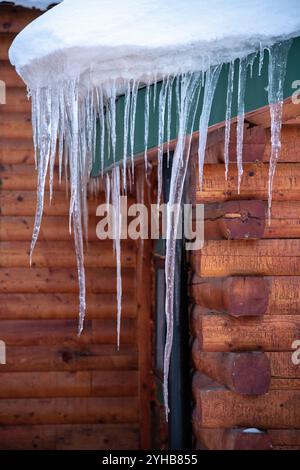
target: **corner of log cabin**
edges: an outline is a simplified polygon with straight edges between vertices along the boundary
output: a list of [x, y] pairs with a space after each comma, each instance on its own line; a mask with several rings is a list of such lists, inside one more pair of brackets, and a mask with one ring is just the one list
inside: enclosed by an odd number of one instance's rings
[[68, 203], [65, 193], [65, 184], [59, 185], [56, 170], [54, 199], [51, 205], [46, 202], [39, 239], [30, 270], [28, 254], [34, 219], [36, 199], [36, 173], [34, 167], [31, 121], [31, 105], [27, 98], [24, 84], [8, 61], [8, 49], [16, 34], [39, 15], [39, 11], [0, 4], [0, 79], [6, 82], [6, 105], [0, 105], [0, 206], [0, 339], [6, 343], [6, 365], [0, 364], [0, 450], [30, 450], [127, 449], [150, 448], [150, 340], [145, 331], [149, 326], [151, 302], [149, 289], [150, 261], [150, 248], [145, 243], [144, 252], [134, 241], [124, 241], [122, 248], [123, 288], [123, 314], [120, 351], [116, 347], [116, 286], [115, 261], [111, 243], [96, 239], [96, 201], [89, 201], [89, 245], [85, 258], [87, 282], [87, 311], [85, 328], [81, 337], [77, 338], [78, 294], [76, 261], [73, 244], [68, 232]]
[[[300, 123], [285, 119], [282, 130], [282, 148], [274, 179], [272, 213], [270, 224], [267, 219], [268, 181], [270, 146], [270, 125], [267, 111], [259, 110], [249, 116], [251, 127], [245, 129], [243, 152], [244, 173], [239, 195], [237, 191], [235, 124], [232, 125], [232, 136], [229, 148], [229, 172], [227, 182], [224, 175], [224, 128], [213, 130], [208, 136], [203, 185], [201, 191], [197, 179], [192, 186], [190, 197], [194, 204], [204, 203], [204, 247], [190, 255], [191, 276], [189, 284], [191, 321], [194, 412], [192, 419], [196, 448], [213, 450], [300, 449], [300, 366], [292, 362], [293, 342], [300, 339], [300, 208], [300, 180], [298, 176], [300, 157]], [[195, 175], [197, 145], [192, 147], [192, 167]], [[292, 111], [291, 104], [284, 103], [284, 115], [288, 117]]]

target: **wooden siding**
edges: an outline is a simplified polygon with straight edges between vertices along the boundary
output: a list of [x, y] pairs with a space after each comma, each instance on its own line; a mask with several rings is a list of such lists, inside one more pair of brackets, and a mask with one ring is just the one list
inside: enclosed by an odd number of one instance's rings
[[[299, 262], [300, 244], [300, 211], [299, 160], [300, 125], [284, 125], [282, 132], [282, 151], [274, 179], [272, 217], [270, 225], [267, 220], [267, 209], [270, 136], [269, 122], [265, 112], [252, 115], [254, 127], [246, 128], [243, 153], [244, 167], [240, 195], [237, 191], [236, 144], [233, 137], [230, 146], [229, 180], [225, 181], [223, 157], [224, 141], [224, 129], [215, 130], [208, 137], [203, 187], [200, 191], [199, 182], [195, 180], [191, 194], [194, 203], [205, 203], [205, 242], [203, 250], [191, 254], [192, 277], [190, 282], [192, 355], [194, 369], [193, 384], [194, 412], [192, 416], [196, 448], [221, 449], [300, 449], [300, 366], [292, 363], [293, 342], [300, 339], [300, 266]], [[248, 432], [246, 428], [257, 428], [261, 433]], [[197, 143], [194, 141], [195, 154], [191, 160], [196, 161]], [[236, 133], [233, 124], [232, 137]]]
[[65, 184], [59, 186], [56, 178], [53, 204], [49, 205], [47, 196], [40, 236], [33, 257], [33, 267], [29, 268], [28, 251], [33, 227], [36, 196], [36, 173], [34, 169], [30, 108], [23, 82], [9, 63], [7, 51], [15, 35], [39, 14], [35, 11], [7, 6], [0, 6], [0, 79], [5, 81], [7, 89], [7, 104], [0, 106], [0, 176], [1, 180], [0, 199], [1, 208], [0, 225], [0, 340], [5, 341], [7, 348], [7, 363], [0, 366], [0, 449], [135, 449], [149, 446], [149, 348], [145, 347], [149, 333], [149, 302], [145, 301], [150, 289], [143, 290], [144, 283], [136, 283], [137, 263], [143, 264], [138, 276], [150, 274], [148, 251], [144, 250], [143, 261], [140, 247], [129, 241], [123, 242], [122, 253], [123, 287], [123, 315], [120, 352], [116, 348], [116, 285], [115, 260], [110, 242], [96, 240], [95, 229], [97, 221], [95, 216], [96, 202], [91, 200], [89, 205], [90, 217], [89, 225], [90, 241], [85, 260], [87, 280], [87, 313], [85, 327], [81, 337], [77, 338], [78, 290], [76, 264], [73, 242], [68, 233], [68, 200], [65, 194]]

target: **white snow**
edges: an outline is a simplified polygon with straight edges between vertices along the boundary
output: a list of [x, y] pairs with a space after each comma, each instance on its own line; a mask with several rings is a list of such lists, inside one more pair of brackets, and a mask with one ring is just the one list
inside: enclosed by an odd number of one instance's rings
[[217, 63], [228, 62], [237, 57], [244, 56], [258, 48], [260, 43], [267, 45], [276, 42], [279, 38], [297, 36], [300, 32], [300, 4], [298, 0], [251, 0], [243, 2], [239, 0], [162, 0], [64, 0], [62, 3], [48, 11], [29, 25], [17, 36], [10, 49], [10, 59], [31, 88], [52, 83], [59, 80], [75, 78], [87, 72], [90, 80], [103, 81], [113, 78], [134, 78], [142, 81], [145, 76], [154, 78], [154, 71], [157, 76], [188, 71], [195, 71]]
[[[61, 0], [51, 0], [53, 1], [46, 0], [17, 0], [13, 1], [7, 0], [11, 3], [12, 3], [17, 6], [21, 6], [27, 8], [34, 8], [42, 10], [45, 10], [51, 5], [60, 3]], [[0, 0], [0, 4], [3, 3]]]

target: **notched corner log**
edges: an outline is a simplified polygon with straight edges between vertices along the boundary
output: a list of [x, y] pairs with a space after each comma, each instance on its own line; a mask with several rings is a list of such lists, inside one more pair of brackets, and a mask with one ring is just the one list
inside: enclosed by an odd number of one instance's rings
[[195, 274], [192, 279], [192, 283], [190, 289], [191, 295], [195, 303], [200, 306], [215, 310], [219, 312], [223, 312], [235, 317], [254, 316], [262, 316], [266, 312], [269, 301], [269, 285], [268, 281], [265, 277], [243, 276], [220, 278], [201, 278]]
[[263, 201], [257, 200], [238, 200], [219, 203], [206, 204], [204, 210], [204, 230], [205, 240], [226, 239], [238, 240], [247, 239], [259, 239], [263, 237], [265, 229], [265, 206]]
[[[249, 352], [202, 352], [199, 343], [196, 338], [193, 345], [192, 353], [194, 365], [197, 370], [206, 375], [211, 379], [237, 393], [249, 395], [261, 395], [267, 393], [269, 389], [271, 378], [271, 369], [269, 359], [265, 353], [253, 351]], [[197, 386], [197, 378], [193, 386]]]

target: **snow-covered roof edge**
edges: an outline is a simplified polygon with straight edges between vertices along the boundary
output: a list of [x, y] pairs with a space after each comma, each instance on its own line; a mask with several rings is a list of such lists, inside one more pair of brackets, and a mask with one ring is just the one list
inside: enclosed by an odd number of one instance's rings
[[51, 6], [59, 3], [63, 0], [51, 0], [53, 1], [45, 0], [32, 0], [2, 1], [0, 0], [0, 5], [3, 4], [11, 4], [13, 5], [31, 9], [34, 8], [45, 11], [46, 10]]

